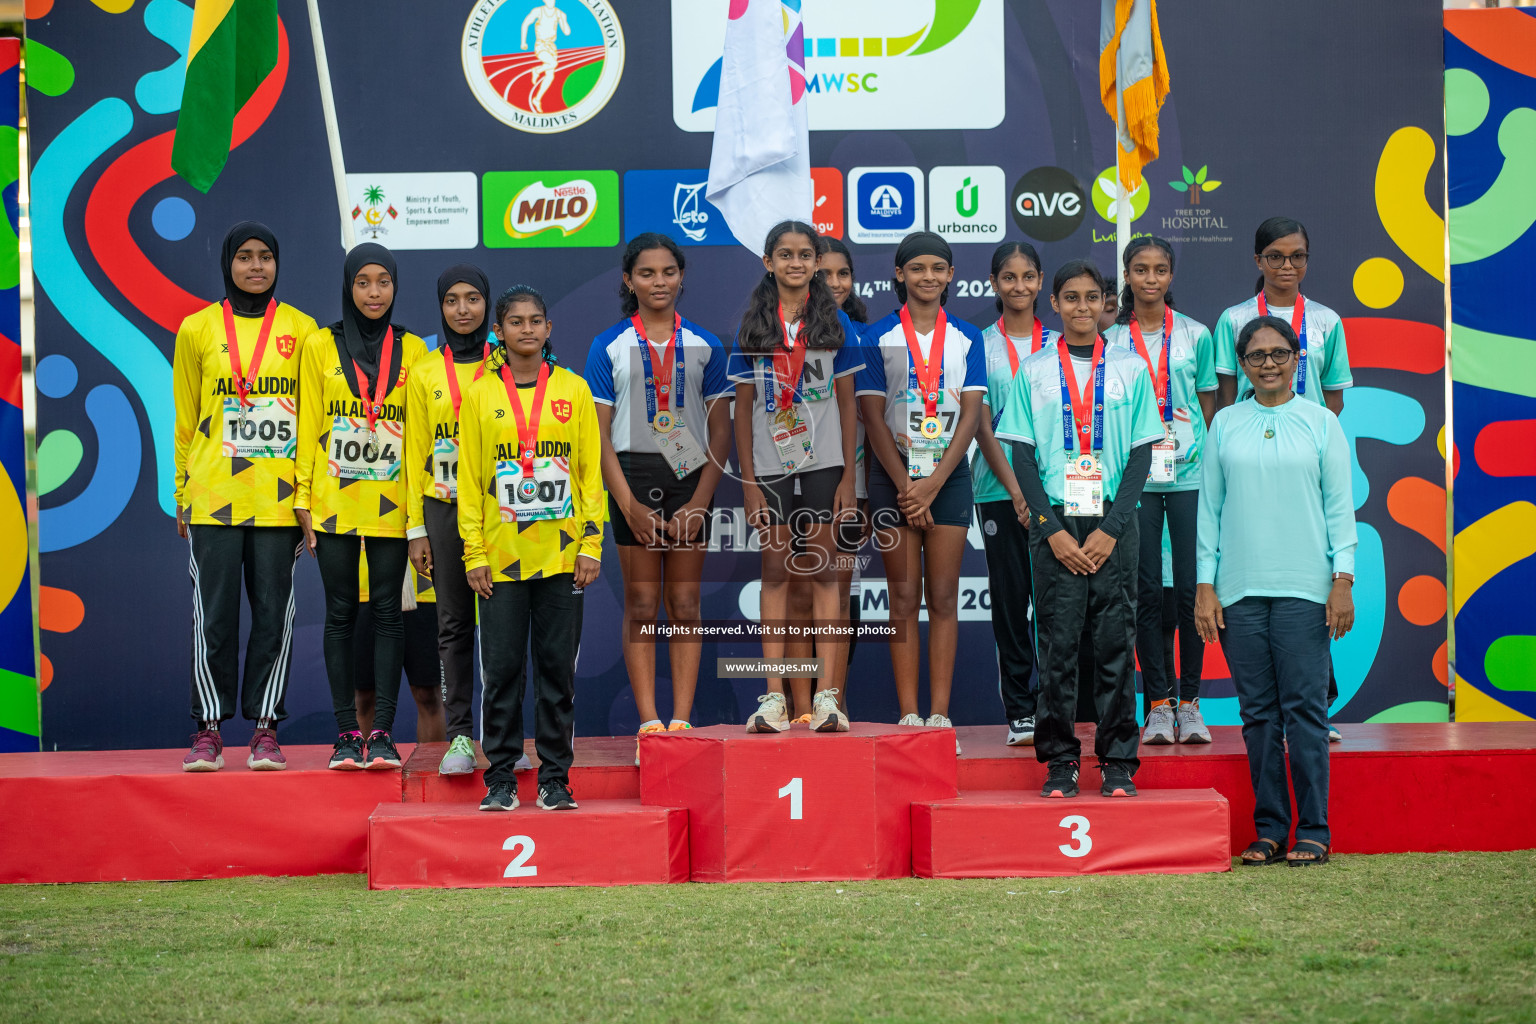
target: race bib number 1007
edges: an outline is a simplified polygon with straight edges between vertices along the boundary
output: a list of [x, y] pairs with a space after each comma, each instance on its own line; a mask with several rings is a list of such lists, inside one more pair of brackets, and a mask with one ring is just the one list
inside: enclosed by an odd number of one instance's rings
[[565, 519], [575, 515], [568, 460], [561, 458], [541, 458], [535, 460], [532, 478], [525, 478], [519, 460], [499, 460], [496, 469], [496, 490], [502, 523]]

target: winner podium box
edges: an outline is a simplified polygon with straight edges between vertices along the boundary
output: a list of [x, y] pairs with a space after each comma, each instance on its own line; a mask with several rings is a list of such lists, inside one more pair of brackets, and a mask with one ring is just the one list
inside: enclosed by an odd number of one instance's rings
[[1133, 798], [1105, 798], [1085, 788], [1083, 795], [1073, 799], [1045, 798], [1035, 793], [1012, 791], [974, 791], [949, 800], [913, 803], [913, 869], [919, 877], [966, 878], [1054, 876], [1092, 874], [1200, 873], [1231, 870], [1230, 814], [1227, 800], [1214, 790], [1146, 790]]
[[697, 881], [852, 880], [911, 876], [913, 803], [956, 796], [957, 763], [953, 730], [854, 723], [851, 732], [820, 734], [799, 726], [778, 734], [749, 734], [736, 724], [641, 737], [641, 801], [645, 804], [687, 808], [692, 880]]

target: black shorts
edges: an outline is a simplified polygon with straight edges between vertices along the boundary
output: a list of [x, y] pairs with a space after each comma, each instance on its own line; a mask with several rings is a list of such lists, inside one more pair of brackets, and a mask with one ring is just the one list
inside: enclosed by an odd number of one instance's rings
[[843, 466], [807, 470], [779, 477], [754, 479], [764, 495], [770, 525], [791, 525], [797, 534], [803, 532], [810, 523], [832, 522], [837, 488], [842, 480]]
[[[617, 457], [624, 477], [635, 499], [669, 520], [693, 497], [701, 480], [702, 468], [679, 480], [666, 457], [659, 453], [617, 452]], [[640, 546], [611, 493], [609, 497], [609, 519], [613, 528], [615, 543], [622, 546]], [[712, 523], [713, 500], [694, 533], [694, 543], [708, 544]]]
[[[441, 688], [442, 669], [438, 651], [438, 629], [436, 602], [419, 602], [416, 609], [402, 612], [404, 635], [404, 675], [409, 685], [416, 688]], [[375, 691], [374, 658], [374, 633], [371, 603], [361, 601], [354, 626], [355, 690]]]
[[[935, 526], [956, 526], [968, 529], [973, 516], [972, 502], [973, 490], [968, 462], [962, 459], [956, 466], [935, 497], [930, 507], [930, 513]], [[882, 463], [876, 459], [871, 461], [868, 479], [868, 487], [870, 510], [876, 529], [905, 526], [906, 522], [897, 504], [897, 484], [891, 480]]]

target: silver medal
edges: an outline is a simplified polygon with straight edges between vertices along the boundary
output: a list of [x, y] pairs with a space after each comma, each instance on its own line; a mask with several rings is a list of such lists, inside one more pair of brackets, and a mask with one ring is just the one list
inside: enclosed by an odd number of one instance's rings
[[364, 446], [363, 454], [367, 460], [372, 461], [378, 457], [380, 450], [375, 431], [371, 429], [368, 434], [368, 438]]

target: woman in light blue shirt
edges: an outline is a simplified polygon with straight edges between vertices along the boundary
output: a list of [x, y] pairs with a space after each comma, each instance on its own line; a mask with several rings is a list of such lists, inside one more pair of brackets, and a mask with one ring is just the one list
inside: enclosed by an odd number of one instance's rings
[[1291, 832], [1291, 803], [1286, 781], [1287, 749], [1297, 810], [1296, 841], [1284, 859], [1292, 866], [1319, 864], [1329, 859], [1327, 698], [1330, 640], [1345, 636], [1355, 622], [1352, 595], [1356, 536], [1349, 450], [1336, 416], [1322, 405], [1297, 399], [1291, 384], [1300, 341], [1285, 319], [1264, 315], [1245, 324], [1236, 340], [1236, 353], [1254, 394], [1217, 414], [1207, 435], [1198, 522], [1196, 626], [1207, 643], [1221, 638], [1238, 697], [1255, 796], [1256, 839], [1240, 856], [1244, 866], [1276, 863]]

